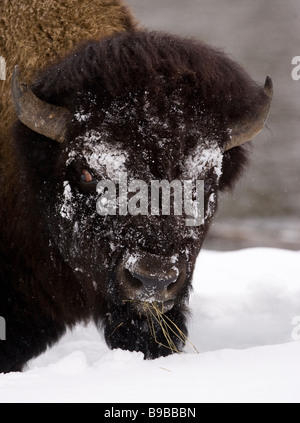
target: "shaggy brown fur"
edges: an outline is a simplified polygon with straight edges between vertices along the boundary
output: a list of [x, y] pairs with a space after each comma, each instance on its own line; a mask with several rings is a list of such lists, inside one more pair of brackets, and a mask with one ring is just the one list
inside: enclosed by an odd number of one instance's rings
[[9, 180], [13, 176], [9, 170], [14, 168], [10, 139], [9, 128], [16, 117], [11, 98], [11, 80], [13, 68], [18, 63], [21, 67], [25, 80], [30, 82], [34, 73], [50, 62], [57, 59], [69, 51], [80, 41], [91, 38], [99, 40], [118, 32], [131, 31], [136, 28], [135, 20], [127, 7], [119, 0], [0, 0], [0, 55], [4, 57], [7, 63], [7, 81], [0, 81], [0, 175], [10, 173]]

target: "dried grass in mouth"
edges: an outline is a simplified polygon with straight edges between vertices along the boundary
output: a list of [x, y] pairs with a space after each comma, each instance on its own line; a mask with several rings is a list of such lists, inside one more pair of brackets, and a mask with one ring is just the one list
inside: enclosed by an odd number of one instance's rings
[[[163, 306], [159, 306], [156, 302], [151, 303], [147, 302], [130, 300], [128, 302], [134, 302], [139, 304], [142, 308], [144, 312], [147, 317], [148, 324], [150, 332], [155, 342], [159, 345], [166, 348], [171, 350], [172, 353], [180, 354], [180, 351], [177, 347], [172, 337], [173, 334], [183, 345], [191, 347], [194, 352], [199, 353], [199, 352], [195, 346], [188, 338], [184, 332], [164, 313]], [[165, 344], [158, 341], [156, 335], [155, 325], [158, 325], [161, 329], [166, 342]]]
[[113, 331], [108, 337], [109, 339], [112, 335], [113, 337], [113, 335], [124, 323], [125, 322], [121, 322]]

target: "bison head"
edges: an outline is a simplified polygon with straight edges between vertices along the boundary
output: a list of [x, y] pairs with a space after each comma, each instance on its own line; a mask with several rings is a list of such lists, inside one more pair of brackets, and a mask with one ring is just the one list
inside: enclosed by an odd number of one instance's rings
[[[264, 87], [257, 86], [241, 68], [220, 52], [200, 43], [156, 33], [138, 32], [122, 34], [99, 42], [88, 42], [62, 60], [38, 74], [31, 90], [21, 83], [16, 69], [13, 85], [14, 102], [20, 121], [16, 135], [18, 156], [27, 184], [35, 195], [36, 206], [46, 225], [52, 252], [48, 257], [57, 272], [62, 262], [67, 265], [81, 289], [80, 296], [89, 290], [87, 307], [96, 320], [104, 322], [107, 342], [112, 346], [141, 351], [149, 358], [168, 354], [161, 330], [157, 324], [155, 338], [150, 336], [144, 304], [155, 303], [182, 331], [186, 332], [184, 312], [190, 288], [195, 262], [216, 211], [219, 191], [231, 187], [239, 175], [246, 161], [244, 143], [252, 139], [263, 127], [267, 117], [272, 95], [272, 84], [268, 77]], [[104, 180], [118, 182], [120, 173], [126, 173], [128, 180], [166, 181], [204, 180], [205, 198], [205, 219], [203, 224], [192, 227], [186, 226], [186, 216], [129, 214], [100, 216], [96, 211], [97, 183]]]

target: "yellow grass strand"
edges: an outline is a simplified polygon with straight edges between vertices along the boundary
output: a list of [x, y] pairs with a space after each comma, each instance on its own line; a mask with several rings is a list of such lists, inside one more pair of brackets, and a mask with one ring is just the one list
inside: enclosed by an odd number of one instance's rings
[[124, 322], [121, 322], [113, 331], [109, 336], [109, 339], [117, 330], [118, 329], [122, 326]]
[[[147, 320], [148, 325], [150, 333], [156, 343], [161, 346], [165, 348], [169, 349], [174, 353], [180, 354], [180, 351], [179, 351], [171, 337], [171, 334], [174, 334], [185, 346], [190, 345], [195, 352], [199, 354], [199, 352], [195, 346], [183, 332], [164, 312], [163, 305], [161, 310], [156, 302], [152, 303], [139, 301], [135, 300], [124, 300], [124, 304], [126, 302], [140, 303], [142, 307], [145, 314], [146, 314]], [[160, 327], [167, 344], [167, 345], [162, 343], [157, 340], [154, 322], [156, 322]], [[123, 324], [121, 323], [114, 331], [110, 336]]]

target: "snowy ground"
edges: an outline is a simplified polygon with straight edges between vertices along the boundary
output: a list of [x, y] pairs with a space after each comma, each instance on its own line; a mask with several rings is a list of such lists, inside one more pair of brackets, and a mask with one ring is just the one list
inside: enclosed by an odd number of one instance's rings
[[300, 402], [300, 342], [293, 342], [292, 333], [297, 336], [300, 332], [292, 323], [295, 316], [300, 316], [300, 282], [299, 273], [300, 253], [270, 249], [253, 249], [236, 252], [222, 253], [203, 251], [198, 260], [194, 283], [195, 290], [191, 298], [190, 340], [198, 347], [199, 355], [189, 348], [183, 354], [146, 362], [140, 354], [118, 350], [110, 351], [95, 328], [78, 326], [72, 333], [68, 333], [57, 345], [41, 356], [30, 362], [27, 370], [22, 374], [0, 375], [0, 402], [137, 402], [158, 403], [227, 402]]

